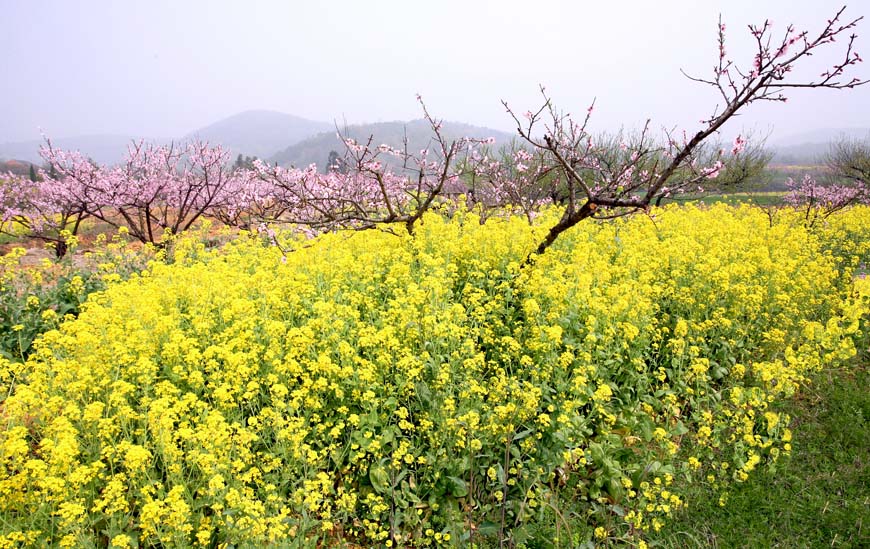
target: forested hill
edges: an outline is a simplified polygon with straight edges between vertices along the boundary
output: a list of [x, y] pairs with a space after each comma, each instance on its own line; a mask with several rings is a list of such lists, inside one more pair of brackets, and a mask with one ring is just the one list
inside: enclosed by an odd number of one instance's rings
[[[422, 149], [433, 145], [433, 134], [430, 124], [422, 119], [405, 122], [400, 121], [355, 125], [340, 129], [342, 134], [359, 141], [364, 141], [373, 135], [373, 145], [387, 144], [397, 148], [402, 147], [404, 139], [407, 135], [409, 151], [418, 152]], [[320, 167], [326, 166], [331, 150], [343, 156], [345, 147], [338, 137], [336, 131], [332, 130], [313, 136], [287, 148], [267, 159], [273, 163], [301, 167], [316, 164]], [[498, 147], [510, 142], [514, 135], [502, 131], [455, 122], [444, 122], [443, 127], [443, 135], [450, 140], [462, 137], [485, 138], [493, 137], [496, 141], [493, 147]]]

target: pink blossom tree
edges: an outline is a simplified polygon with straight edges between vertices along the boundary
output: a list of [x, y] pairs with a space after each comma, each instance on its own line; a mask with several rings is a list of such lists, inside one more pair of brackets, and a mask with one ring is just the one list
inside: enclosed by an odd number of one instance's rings
[[35, 181], [27, 177], [8, 174], [0, 183], [0, 232], [17, 237], [24, 236], [44, 241], [53, 247], [58, 258], [63, 257], [67, 251], [67, 234], [75, 236], [78, 232], [82, 221], [88, 217], [89, 206], [83, 199], [77, 182], [64, 177], [59, 177], [45, 170], [39, 170]]
[[784, 199], [785, 203], [803, 212], [805, 226], [811, 227], [835, 213], [851, 205], [870, 201], [870, 190], [863, 182], [856, 184], [849, 182], [830, 181], [826, 183], [820, 183], [812, 176], [807, 173], [801, 181], [797, 182], [790, 178], [786, 182], [788, 191]]
[[781, 206], [789, 206], [803, 212], [805, 226], [811, 227], [835, 213], [854, 204], [870, 204], [870, 141], [843, 138], [833, 144], [824, 158], [827, 170], [817, 176], [806, 174], [799, 182], [789, 178], [786, 182], [787, 192], [781, 205], [770, 205], [765, 207], [772, 224], [774, 215]]
[[392, 224], [403, 224], [407, 233], [413, 233], [416, 223], [442, 196], [460, 194], [464, 189], [463, 176], [467, 174], [468, 164], [462, 160], [472, 154], [475, 148], [490, 141], [471, 138], [450, 139], [444, 134], [442, 121], [433, 117], [418, 95], [424, 116], [432, 131], [431, 146], [418, 151], [409, 150], [407, 140], [398, 148], [387, 144], [375, 145], [371, 136], [365, 143], [338, 135], [346, 145], [346, 153], [342, 164], [346, 170], [331, 170], [321, 175], [313, 165], [303, 170], [267, 166], [261, 163], [255, 166], [259, 177], [281, 190], [280, 199], [285, 204], [283, 220], [319, 229], [353, 228], [360, 229], [379, 227], [389, 231]]
[[[796, 88], [819, 88], [838, 89], [853, 88], [868, 82], [859, 78], [846, 78], [846, 72], [862, 60], [853, 48], [856, 34], [849, 34], [862, 18], [842, 22], [843, 7], [825, 25], [816, 36], [788, 25], [780, 40], [773, 37], [773, 25], [768, 21], [759, 26], [750, 25], [749, 30], [755, 46], [755, 53], [747, 66], [738, 66], [728, 57], [725, 46], [725, 25], [720, 22], [718, 28], [719, 57], [710, 78], [688, 77], [692, 80], [711, 86], [719, 93], [722, 101], [694, 134], [664, 131], [663, 145], [651, 136], [649, 121], [635, 139], [613, 160], [610, 148], [599, 146], [588, 129], [594, 103], [579, 121], [557, 109], [542, 86], [543, 106], [520, 117], [504, 102], [505, 107], [516, 123], [520, 137], [536, 148], [546, 152], [564, 177], [567, 195], [566, 206], [560, 221], [552, 227], [535, 251], [541, 254], [565, 231], [587, 218], [619, 215], [647, 209], [659, 196], [701, 188], [708, 179], [716, 178], [725, 166], [722, 158], [701, 160], [702, 144], [748, 105], [763, 101], [786, 102], [785, 90]], [[814, 79], [795, 78], [793, 69], [821, 49], [828, 46], [844, 35], [848, 36], [842, 58]], [[721, 155], [740, 154], [743, 144], [736, 141], [731, 151], [722, 151]]]
[[84, 205], [87, 214], [116, 227], [126, 226], [132, 236], [144, 243], [159, 243], [166, 232], [176, 234], [190, 228], [193, 223], [211, 209], [236, 199], [227, 190], [234, 175], [228, 164], [228, 155], [223, 149], [200, 142], [194, 142], [181, 145], [160, 146], [140, 142], [130, 145], [125, 163], [115, 167], [99, 166], [87, 161], [81, 154], [54, 149], [49, 141], [42, 151], [43, 156], [69, 185], [69, 199]]
[[559, 174], [547, 160], [543, 151], [526, 148], [515, 142], [494, 154], [487, 151], [476, 152], [468, 159], [470, 168], [467, 174], [465, 191], [467, 202], [478, 209], [484, 222], [490, 211], [506, 210], [512, 212], [518, 210], [531, 224], [541, 208], [559, 199], [560, 179]]
[[[287, 198], [283, 189], [275, 185], [271, 179], [260, 177], [258, 169], [250, 168], [235, 169], [223, 191], [224, 198], [215, 202], [204, 214], [226, 225], [248, 230], [257, 227], [262, 223], [282, 219], [291, 207], [292, 201]], [[260, 164], [260, 170], [269, 168]], [[254, 164], [259, 164], [260, 160], [254, 160]]]

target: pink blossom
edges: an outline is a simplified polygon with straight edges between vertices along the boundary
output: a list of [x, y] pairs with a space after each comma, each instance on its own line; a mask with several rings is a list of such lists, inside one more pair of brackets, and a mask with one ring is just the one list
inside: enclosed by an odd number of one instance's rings
[[734, 139], [734, 145], [731, 151], [732, 155], [737, 155], [745, 149], [746, 143], [745, 139], [741, 138], [743, 137], [739, 135]]
[[709, 167], [702, 170], [702, 175], [708, 179], [713, 179], [717, 178], [724, 166], [721, 160], [717, 160], [716, 163]]

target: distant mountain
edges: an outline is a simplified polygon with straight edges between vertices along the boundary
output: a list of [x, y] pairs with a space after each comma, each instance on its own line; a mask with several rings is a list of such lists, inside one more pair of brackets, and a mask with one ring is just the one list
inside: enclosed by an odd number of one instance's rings
[[32, 164], [29, 162], [16, 160], [12, 159], [13, 160], [0, 161], [0, 177], [4, 174], [11, 173], [18, 175], [25, 176], [29, 175]]
[[773, 164], [792, 165], [811, 165], [821, 163], [824, 157], [830, 150], [832, 144], [842, 139], [870, 140], [870, 128], [843, 128], [835, 129], [831, 128], [796, 134], [774, 140], [770, 147], [774, 155], [772, 160]]
[[[230, 150], [232, 161], [237, 154], [256, 157], [285, 165], [303, 167], [313, 163], [323, 168], [332, 150], [344, 155], [344, 146], [338, 138], [332, 124], [310, 120], [274, 111], [254, 110], [240, 113], [188, 133], [175, 141], [185, 141], [198, 138], [215, 145], [219, 144]], [[386, 144], [401, 148], [404, 136], [408, 137], [409, 149], [415, 152], [432, 145], [432, 132], [428, 122], [419, 119], [407, 122], [391, 122], [355, 125], [346, 128], [346, 136], [362, 141], [373, 135], [375, 145]], [[99, 163], [112, 165], [121, 162], [134, 138], [121, 135], [93, 135], [52, 139], [53, 146], [62, 149], [79, 151]], [[465, 136], [476, 138], [496, 138], [495, 148], [508, 143], [516, 136], [507, 132], [456, 122], [444, 122], [443, 135], [450, 140]], [[0, 159], [14, 159], [42, 165], [43, 161], [38, 152], [43, 140], [0, 144]], [[160, 143], [168, 143], [172, 139], [145, 139]]]
[[787, 165], [813, 165], [821, 163], [825, 155], [830, 149], [831, 142], [823, 142], [821, 143], [804, 143], [788, 146], [770, 147], [773, 154], [771, 162], [774, 164]]
[[[133, 142], [134, 138], [129, 136], [113, 135], [92, 135], [64, 138], [52, 139], [52, 145], [57, 148], [68, 150], [76, 150], [81, 152], [99, 163], [113, 164], [119, 162], [123, 157], [127, 150], [128, 145]], [[41, 165], [43, 161], [39, 154], [40, 147], [45, 143], [41, 140], [7, 143], [0, 144], [0, 158], [21, 160]]]
[[[407, 135], [409, 150], [416, 152], [432, 145], [432, 133], [429, 123], [421, 119], [405, 122], [391, 122], [355, 125], [342, 129], [342, 134], [358, 141], [364, 141], [373, 135], [373, 145], [387, 144], [397, 148], [402, 146], [405, 135]], [[288, 166], [304, 167], [316, 163], [322, 172], [331, 151], [335, 151], [341, 155], [346, 151], [344, 145], [338, 138], [335, 131], [321, 133], [299, 142], [268, 158], [268, 162]], [[496, 141], [495, 147], [509, 143], [514, 136], [502, 131], [455, 122], [444, 122], [443, 127], [443, 135], [450, 140], [462, 137], [485, 138], [493, 137]]]
[[[175, 141], [184, 141], [199, 138], [228, 148], [232, 155], [241, 154], [266, 158], [286, 147], [318, 133], [332, 129], [332, 124], [313, 121], [274, 111], [256, 110], [240, 113], [189, 133]], [[137, 138], [121, 135], [91, 135], [52, 139], [53, 146], [62, 149], [80, 151], [97, 162], [105, 164], [115, 164], [123, 160], [129, 146]], [[41, 140], [0, 143], [0, 159], [16, 159], [41, 165], [43, 161], [39, 154], [40, 147], [45, 142]], [[146, 139], [166, 144], [173, 139]]]
[[870, 128], [826, 128], [803, 133], [789, 135], [782, 138], [778, 138], [772, 141], [771, 145], [777, 147], [787, 147], [807, 144], [808, 143], [825, 144], [836, 141], [842, 138], [853, 139], [866, 139], [870, 138]]
[[233, 154], [241, 154], [266, 158], [289, 146], [297, 143], [316, 134], [330, 130], [332, 124], [309, 120], [280, 112], [264, 110], [251, 110], [234, 115], [184, 135], [184, 140], [197, 138], [221, 145], [231, 150]]

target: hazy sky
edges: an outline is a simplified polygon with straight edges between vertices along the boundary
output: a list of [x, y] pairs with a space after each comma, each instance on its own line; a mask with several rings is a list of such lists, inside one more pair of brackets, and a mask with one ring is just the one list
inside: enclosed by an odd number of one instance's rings
[[[421, 93], [434, 115], [510, 131], [514, 128], [499, 101], [505, 99], [520, 112], [540, 106], [538, 84], [544, 84], [562, 109], [580, 113], [596, 97], [595, 131], [637, 125], [652, 117], [653, 125], [697, 130], [698, 120], [709, 115], [717, 99], [711, 88], [688, 81], [679, 70], [708, 77], [717, 56], [715, 33], [719, 12], [728, 27], [728, 51], [745, 65], [752, 61], [747, 24], [770, 18], [781, 32], [789, 22], [815, 32], [842, 4], [824, 0], [634, 1], [512, 1], [379, 1], [176, 1], [0, 0], [3, 25], [0, 31], [0, 104], [0, 142], [39, 138], [39, 127], [52, 137], [105, 133], [172, 138], [246, 109], [272, 109], [316, 120], [346, 119], [350, 123], [419, 118], [415, 94]], [[849, 91], [795, 90], [787, 104], [764, 103], [753, 106], [728, 129], [734, 133], [742, 127], [775, 128], [773, 138], [820, 128], [870, 127], [870, 85]], [[842, 55], [842, 43], [813, 58], [810, 72], [817, 75], [825, 64]], [[870, 61], [870, 20], [859, 25], [858, 51]], [[853, 1], [846, 16], [870, 15], [870, 1]], [[870, 63], [863, 63], [854, 74], [870, 79]]]

